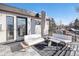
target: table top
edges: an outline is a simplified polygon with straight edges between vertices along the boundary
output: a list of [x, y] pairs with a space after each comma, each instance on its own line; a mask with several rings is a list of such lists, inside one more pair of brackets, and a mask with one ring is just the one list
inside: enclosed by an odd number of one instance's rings
[[67, 36], [69, 37], [65, 36], [67, 35], [63, 35], [57, 34], [56, 36], [54, 33], [54, 36], [49, 36], [50, 39], [49, 40], [53, 41], [58, 43], [62, 41], [63, 42], [68, 43], [72, 42], [72, 37]]

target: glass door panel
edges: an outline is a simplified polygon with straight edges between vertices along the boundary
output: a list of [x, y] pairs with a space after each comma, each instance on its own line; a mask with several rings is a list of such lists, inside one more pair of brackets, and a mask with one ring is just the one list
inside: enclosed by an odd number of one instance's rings
[[27, 21], [26, 20], [28, 19], [21, 17], [17, 17], [17, 31], [18, 37], [22, 39], [23, 38], [25, 37], [23, 36], [27, 34]]
[[7, 29], [7, 40], [13, 40], [14, 38], [14, 17], [10, 16], [8, 16], [6, 17]]

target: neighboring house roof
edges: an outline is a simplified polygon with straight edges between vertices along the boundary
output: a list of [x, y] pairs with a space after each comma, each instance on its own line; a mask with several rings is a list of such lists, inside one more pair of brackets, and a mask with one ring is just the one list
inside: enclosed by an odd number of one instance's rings
[[0, 2], [0, 11], [10, 12], [11, 13], [18, 14], [31, 17], [35, 18], [39, 18], [40, 20], [40, 17], [35, 17], [36, 13], [35, 13], [31, 11], [18, 8], [6, 5], [7, 4], [1, 4]]

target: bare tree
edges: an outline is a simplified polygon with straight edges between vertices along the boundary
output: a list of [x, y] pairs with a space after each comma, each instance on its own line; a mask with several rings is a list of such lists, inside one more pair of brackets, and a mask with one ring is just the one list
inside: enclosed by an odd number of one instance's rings
[[79, 21], [76, 17], [74, 24], [74, 28], [76, 29], [79, 29]]
[[56, 26], [55, 22], [53, 18], [52, 17], [49, 21], [49, 36], [53, 36], [52, 35], [56, 30]]

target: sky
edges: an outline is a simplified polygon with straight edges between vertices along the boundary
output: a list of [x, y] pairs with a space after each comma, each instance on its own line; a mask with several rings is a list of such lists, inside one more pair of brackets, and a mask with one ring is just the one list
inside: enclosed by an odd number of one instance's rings
[[79, 18], [79, 14], [76, 10], [77, 7], [79, 7], [79, 4], [75, 3], [8, 3], [7, 5], [13, 6], [19, 8], [28, 10], [33, 11], [39, 13], [43, 10], [46, 12], [47, 16], [54, 18], [54, 19], [56, 23], [56, 24], [60, 24], [60, 20], [62, 23], [62, 24], [67, 25], [71, 22], [72, 22], [77, 18]]

